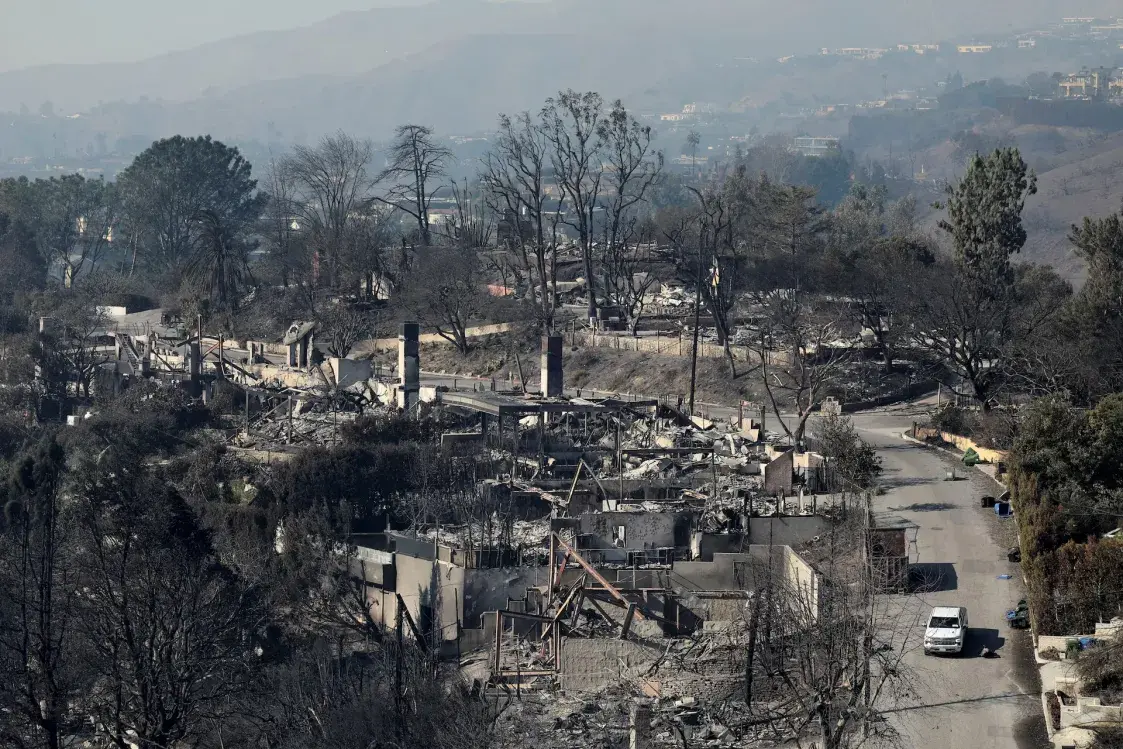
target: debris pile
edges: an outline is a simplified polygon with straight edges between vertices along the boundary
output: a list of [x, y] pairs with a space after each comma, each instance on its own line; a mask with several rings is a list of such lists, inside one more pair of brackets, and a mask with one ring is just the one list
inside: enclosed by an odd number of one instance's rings
[[733, 749], [753, 749], [790, 745], [785, 734], [777, 727], [750, 724], [743, 703], [743, 692], [720, 700], [703, 701], [694, 697], [658, 698], [637, 697], [630, 685], [618, 684], [590, 697], [579, 697], [562, 693], [545, 694], [531, 693], [495, 695], [492, 699], [500, 704], [501, 712], [496, 722], [500, 745], [534, 746], [538, 749], [571, 749], [575, 746], [590, 747], [609, 747], [628, 746], [634, 724], [647, 747], [729, 747]]

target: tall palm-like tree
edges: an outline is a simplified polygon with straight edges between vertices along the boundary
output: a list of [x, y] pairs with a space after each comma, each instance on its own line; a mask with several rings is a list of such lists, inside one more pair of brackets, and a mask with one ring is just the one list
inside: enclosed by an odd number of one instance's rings
[[690, 149], [691, 155], [691, 173], [692, 177], [695, 176], [696, 171], [696, 155], [697, 149], [700, 143], [700, 135], [696, 130], [691, 130], [688, 134], [686, 142], [686, 146]]
[[187, 267], [188, 275], [208, 297], [216, 301], [220, 307], [236, 307], [240, 291], [243, 285], [254, 282], [248, 264], [246, 243], [214, 211], [198, 212], [193, 219], [192, 256]]

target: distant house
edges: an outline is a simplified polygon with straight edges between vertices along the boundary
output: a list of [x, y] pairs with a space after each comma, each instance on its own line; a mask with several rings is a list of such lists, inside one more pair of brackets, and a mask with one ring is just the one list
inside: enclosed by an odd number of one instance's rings
[[956, 50], [961, 54], [974, 54], [987, 53], [993, 51], [993, 45], [959, 45]]
[[[873, 60], [881, 57], [889, 50], [881, 48], [839, 48], [835, 50], [834, 54], [839, 56]], [[829, 54], [829, 50], [824, 50], [823, 54]]]
[[1118, 70], [1103, 67], [1094, 69], [1085, 69], [1077, 73], [1069, 74], [1062, 79], [1059, 84], [1066, 98], [1082, 98], [1103, 99], [1123, 94], [1123, 74]]
[[428, 220], [429, 224], [434, 225], [444, 224], [453, 220], [456, 215], [456, 210], [447, 208], [431, 208], [428, 212]]
[[822, 156], [839, 152], [840, 148], [840, 143], [838, 138], [834, 137], [795, 137], [793, 141], [792, 149], [801, 154], [807, 156]]

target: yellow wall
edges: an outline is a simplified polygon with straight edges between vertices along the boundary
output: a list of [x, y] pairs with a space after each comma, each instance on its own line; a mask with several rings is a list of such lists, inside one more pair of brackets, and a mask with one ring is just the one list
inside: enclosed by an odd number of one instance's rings
[[1006, 460], [1007, 452], [983, 447], [979, 446], [969, 438], [945, 432], [941, 432], [941, 438], [946, 442], [955, 445], [957, 449], [965, 452], [969, 449], [974, 449], [983, 461], [991, 463], [995, 463]]
[[946, 443], [953, 445], [962, 452], [966, 453], [968, 449], [974, 449], [982, 461], [990, 463], [1006, 462], [1008, 452], [979, 446], [974, 441], [967, 437], [947, 432], [937, 432], [933, 428], [918, 427], [916, 437], [920, 439], [926, 439], [937, 435]]

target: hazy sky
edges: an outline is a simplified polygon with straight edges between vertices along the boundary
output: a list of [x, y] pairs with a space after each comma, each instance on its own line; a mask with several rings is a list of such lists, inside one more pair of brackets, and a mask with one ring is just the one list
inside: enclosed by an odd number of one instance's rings
[[424, 0], [0, 0], [0, 71], [50, 63], [84, 63], [135, 60], [239, 34], [265, 29], [277, 29], [306, 25], [347, 10], [356, 10], [382, 6], [415, 4]]

